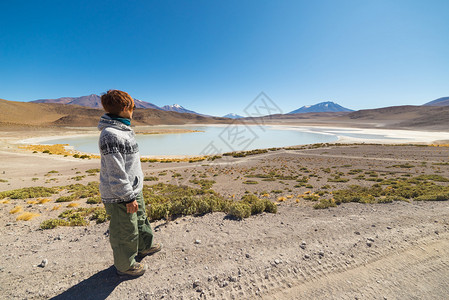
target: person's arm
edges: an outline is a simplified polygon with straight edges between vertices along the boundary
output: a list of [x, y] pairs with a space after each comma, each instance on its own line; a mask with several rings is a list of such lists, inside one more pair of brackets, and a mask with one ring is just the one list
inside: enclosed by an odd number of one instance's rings
[[126, 172], [124, 159], [120, 152], [105, 155], [104, 163], [107, 170], [107, 177], [111, 191], [119, 199], [128, 204], [134, 202], [137, 196], [133, 191], [133, 187]]

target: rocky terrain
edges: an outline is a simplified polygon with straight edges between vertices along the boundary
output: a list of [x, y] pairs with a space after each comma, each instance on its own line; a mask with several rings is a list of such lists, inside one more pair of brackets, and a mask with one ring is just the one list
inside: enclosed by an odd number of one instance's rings
[[[441, 178], [449, 178], [448, 147], [369, 145], [352, 144], [280, 149], [243, 157], [225, 157], [209, 162], [142, 163], [145, 175], [154, 179], [145, 183], [196, 186], [190, 179], [201, 178], [213, 182], [211, 189], [227, 198], [237, 200], [248, 193], [267, 198], [278, 205], [278, 213], [262, 213], [239, 221], [222, 212], [193, 216], [181, 216], [152, 222], [156, 240], [164, 245], [163, 251], [143, 260], [150, 268], [140, 279], [118, 278], [112, 265], [112, 252], [108, 239], [108, 224], [91, 221], [88, 226], [68, 227], [42, 230], [38, 227], [45, 219], [57, 217], [68, 204], [64, 202], [59, 210], [53, 210], [57, 195], [50, 197], [50, 202], [29, 204], [33, 199], [9, 199], [0, 205], [1, 258], [0, 269], [0, 298], [11, 299], [292, 299], [444, 299], [449, 293], [447, 282], [449, 278], [449, 205], [447, 201], [417, 201], [413, 198], [387, 203], [345, 203], [325, 209], [314, 209], [319, 200], [307, 197], [311, 193], [329, 199], [337, 196], [337, 192], [355, 185], [369, 187], [382, 182], [401, 181], [423, 176], [437, 180], [424, 180], [430, 184], [446, 187], [448, 183]], [[85, 172], [100, 167], [97, 159], [86, 160], [3, 148], [1, 152], [0, 191], [31, 186], [57, 186], [98, 181], [98, 173]], [[41, 214], [28, 221], [17, 221], [11, 210], [20, 205], [26, 211]], [[73, 200], [81, 207], [92, 207], [85, 199]], [[277, 174], [268, 178], [260, 174]]]

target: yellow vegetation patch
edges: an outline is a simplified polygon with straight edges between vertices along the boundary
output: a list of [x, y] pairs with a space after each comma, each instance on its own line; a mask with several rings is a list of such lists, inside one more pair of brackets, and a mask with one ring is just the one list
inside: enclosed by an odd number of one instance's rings
[[286, 196], [288, 200], [289, 199], [293, 198], [293, 195], [288, 195]]
[[45, 199], [38, 199], [38, 203], [41, 204], [43, 204], [51, 201], [51, 199], [47, 198], [43, 198]]
[[432, 144], [429, 146], [436, 147], [449, 147], [449, 144]]
[[162, 159], [154, 158], [140, 158], [141, 162], [159, 162], [163, 163], [180, 162], [197, 162], [206, 160], [209, 157], [205, 156], [198, 156], [200, 157], [196, 157], [176, 158], [166, 158]]
[[22, 211], [22, 207], [21, 206], [18, 206], [14, 207], [12, 210], [11, 209], [9, 213], [12, 214], [14, 214]]
[[56, 205], [51, 209], [53, 210], [57, 210], [61, 208], [61, 205]]
[[23, 213], [16, 218], [17, 221], [21, 220], [26, 221], [28, 221], [35, 217], [37, 217], [41, 215], [37, 213], [25, 212]]
[[34, 200], [30, 200], [26, 202], [28, 203], [26, 204], [35, 204], [40, 203], [38, 201]]
[[262, 194], [261, 197], [270, 197], [270, 194], [266, 193], [264, 194]]
[[281, 196], [277, 198], [277, 201], [282, 202], [287, 200], [287, 197], [285, 197]]
[[300, 202], [300, 199], [296, 199], [295, 202], [298, 203]]
[[75, 207], [79, 206], [79, 203], [71, 203], [66, 206], [68, 207]]
[[19, 148], [28, 150], [32, 151], [43, 152], [54, 154], [65, 155], [73, 155], [73, 151], [67, 150], [66, 147], [69, 144], [57, 144], [53, 145], [29, 145], [19, 146]]
[[8, 200], [3, 200], [1, 201], [0, 202], [2, 204], [7, 204], [11, 202]]
[[39, 152], [51, 154], [62, 155], [72, 156], [74, 155], [78, 158], [100, 158], [100, 156], [96, 155], [83, 155], [76, 151], [71, 150], [66, 148], [69, 144], [57, 144], [53, 145], [29, 145], [19, 146], [20, 149], [24, 149], [26, 150]]

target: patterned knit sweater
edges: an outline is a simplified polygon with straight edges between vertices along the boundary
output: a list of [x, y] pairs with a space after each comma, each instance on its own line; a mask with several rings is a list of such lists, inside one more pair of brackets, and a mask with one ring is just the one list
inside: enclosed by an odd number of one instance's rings
[[117, 120], [113, 120], [109, 115], [106, 114], [101, 117], [98, 127], [101, 132], [99, 140], [99, 146], [101, 157], [100, 186], [100, 192], [103, 203], [119, 203], [123, 202], [128, 203], [134, 201], [143, 188], [143, 173], [141, 167], [139, 149], [135, 137], [134, 131], [128, 126]]

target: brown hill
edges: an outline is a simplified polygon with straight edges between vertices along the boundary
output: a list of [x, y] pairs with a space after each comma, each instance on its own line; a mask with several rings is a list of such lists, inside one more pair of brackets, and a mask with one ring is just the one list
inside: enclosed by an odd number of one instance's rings
[[[357, 127], [400, 128], [438, 130], [449, 130], [449, 106], [396, 106], [376, 109], [362, 110], [354, 112], [293, 114], [285, 115], [275, 115], [264, 117], [262, 119], [268, 123], [311, 124], [317, 125], [321, 124]], [[0, 126], [41, 126], [57, 126], [89, 127], [98, 125], [99, 118], [104, 110], [73, 105], [46, 103], [15, 102], [0, 99]], [[136, 109], [134, 116], [133, 125], [159, 125], [163, 124], [170, 125], [195, 124], [232, 123], [233, 119], [214, 117], [207, 117], [195, 114], [181, 113], [151, 109]], [[239, 120], [245, 122], [257, 121], [262, 118], [246, 118]]]
[[258, 122], [263, 122], [267, 124], [278, 124], [305, 125], [303, 126], [316, 125], [353, 127], [368, 128], [384, 128], [407, 129], [442, 130], [447, 131], [449, 127], [449, 106], [443, 106], [439, 107], [431, 106], [395, 106], [376, 109], [361, 110], [354, 112], [316, 113], [273, 115], [260, 118], [251, 118], [239, 119], [240, 121], [247, 122], [252, 120]]
[[447, 117], [449, 113], [449, 106], [436, 107], [432, 106], [394, 106], [392, 107], [388, 107], [376, 109], [362, 110], [350, 113], [343, 117], [339, 117], [338, 120], [351, 120], [359, 122], [370, 121], [374, 121], [387, 126], [385, 127], [412, 128], [435, 129], [442, 129], [447, 130], [449, 127], [449, 118]]
[[[102, 109], [101, 100], [101, 96], [94, 94], [85, 96], [77, 97], [65, 97], [54, 99], [42, 99], [31, 101], [29, 102], [36, 103], [46, 103], [65, 104], [76, 105], [88, 107], [93, 108], [97, 108]], [[151, 103], [143, 101], [136, 99], [134, 99], [137, 108], [145, 108], [162, 109], [157, 106]]]
[[[0, 119], [0, 126], [68, 126], [85, 127], [96, 126], [100, 116], [105, 112], [101, 109], [90, 108], [74, 105], [69, 105], [49, 103], [37, 103], [9, 101], [0, 99], [0, 110], [2, 113]], [[207, 123], [230, 123], [229, 119], [216, 117], [210, 118], [192, 114], [162, 111], [154, 109], [136, 109], [134, 116], [134, 125], [184, 124]]]

